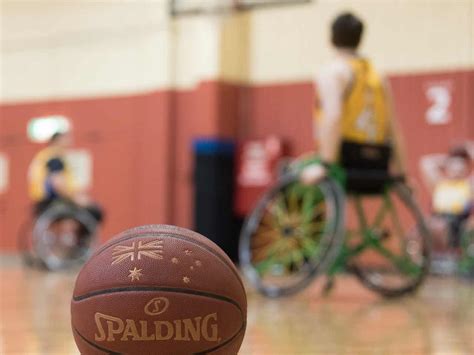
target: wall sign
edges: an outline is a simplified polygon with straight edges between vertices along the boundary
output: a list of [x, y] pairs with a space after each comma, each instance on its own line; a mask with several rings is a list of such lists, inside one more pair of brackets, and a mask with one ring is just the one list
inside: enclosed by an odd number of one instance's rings
[[428, 100], [430, 104], [425, 113], [425, 118], [428, 123], [432, 125], [440, 125], [447, 124], [451, 121], [452, 117], [451, 107], [452, 99], [452, 91], [453, 84], [449, 81], [446, 82], [434, 83], [426, 85], [425, 91], [425, 95]]

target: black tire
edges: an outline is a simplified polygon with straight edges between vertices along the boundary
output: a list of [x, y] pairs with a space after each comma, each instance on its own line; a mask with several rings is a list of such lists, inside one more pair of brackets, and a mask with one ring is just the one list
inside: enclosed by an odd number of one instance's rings
[[[245, 276], [258, 291], [269, 297], [275, 297], [291, 295], [305, 288], [318, 273], [322, 272], [337, 255], [343, 242], [344, 215], [343, 214], [344, 196], [339, 185], [334, 181], [327, 179], [315, 186], [302, 186], [296, 174], [287, 174], [264, 194], [245, 221], [240, 235], [239, 248], [239, 257], [241, 267]], [[276, 212], [283, 204], [286, 209], [286, 217], [281, 213]], [[318, 225], [322, 225], [321, 230], [313, 230]], [[304, 219], [303, 223], [298, 222], [298, 218]]]
[[[407, 209], [404, 213], [410, 214], [415, 226], [411, 226], [408, 233], [402, 232], [400, 237], [403, 238], [399, 244], [403, 260], [407, 262], [406, 267], [406, 271], [400, 270], [403, 266], [397, 267], [396, 262], [390, 263], [392, 269], [380, 265], [376, 266], [364, 265], [356, 259], [350, 266], [355, 275], [359, 278], [363, 285], [385, 297], [397, 297], [414, 292], [422, 283], [429, 272], [430, 262], [431, 238], [423, 216], [412, 196], [411, 190], [404, 183], [395, 183], [388, 188], [386, 194], [392, 193], [399, 199], [399, 203]], [[394, 235], [398, 232], [388, 232], [387, 242], [390, 243], [390, 235]], [[392, 282], [399, 277], [401, 282], [396, 282], [394, 286], [387, 283]], [[408, 268], [412, 268], [413, 275], [408, 277]], [[414, 255], [416, 250], [419, 255]]]
[[[93, 244], [96, 239], [97, 221], [84, 209], [78, 208], [69, 204], [61, 203], [57, 203], [48, 208], [45, 212], [41, 214], [35, 223], [32, 234], [33, 240], [33, 253], [45, 268], [52, 271], [71, 268], [82, 263], [87, 260], [91, 253]], [[50, 231], [52, 225], [65, 219], [71, 219], [78, 222], [79, 228], [77, 239], [79, 239], [80, 243], [72, 243], [63, 248], [66, 251], [61, 255], [54, 254], [54, 246], [50, 241], [54, 238], [60, 241], [65, 237], [61, 235], [56, 236]]]
[[34, 254], [33, 241], [33, 237], [32, 237], [34, 225], [34, 221], [28, 220], [22, 224], [19, 229], [17, 241], [17, 246], [18, 250], [21, 254], [22, 261], [26, 266], [31, 267], [37, 266], [38, 260]]

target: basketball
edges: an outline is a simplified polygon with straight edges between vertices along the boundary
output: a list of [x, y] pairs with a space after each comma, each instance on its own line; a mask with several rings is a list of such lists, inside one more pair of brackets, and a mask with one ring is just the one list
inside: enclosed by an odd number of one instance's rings
[[130, 354], [237, 354], [243, 340], [246, 327], [247, 304], [245, 290], [236, 268], [224, 252], [210, 240], [199, 234], [182, 228], [164, 225], [150, 225], [136, 228], [123, 232], [98, 249], [84, 266], [77, 277], [71, 303], [71, 320], [74, 337], [81, 354], [123, 353]]

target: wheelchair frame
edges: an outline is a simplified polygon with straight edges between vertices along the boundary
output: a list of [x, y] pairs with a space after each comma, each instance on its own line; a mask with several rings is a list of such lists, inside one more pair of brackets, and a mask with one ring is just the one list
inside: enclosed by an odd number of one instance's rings
[[[401, 178], [390, 178], [383, 181], [383, 187], [379, 194], [374, 195], [383, 197], [384, 202], [375, 219], [374, 226], [370, 227], [362, 207], [361, 200], [366, 194], [351, 193], [355, 200], [357, 219], [362, 231], [362, 241], [354, 246], [349, 245], [345, 229], [345, 218], [344, 213], [347, 195], [343, 190], [347, 176], [345, 170], [337, 165], [333, 165], [328, 168], [328, 176], [321, 184], [329, 185], [329, 191], [333, 194], [335, 207], [337, 211], [333, 223], [338, 224], [332, 230], [331, 240], [322, 245], [326, 251], [316, 258], [304, 256], [310, 264], [317, 261], [317, 265], [310, 266], [304, 279], [295, 283], [292, 287], [284, 288], [274, 285], [264, 286], [260, 279], [259, 275], [262, 271], [256, 269], [252, 263], [252, 236], [256, 232], [264, 209], [271, 199], [272, 192], [283, 190], [292, 184], [298, 184], [300, 171], [305, 166], [319, 162], [313, 157], [299, 162], [279, 180], [275, 186], [267, 191], [245, 222], [241, 233], [239, 251], [242, 269], [244, 273], [253, 285], [261, 292], [267, 296], [273, 297], [289, 295], [299, 291], [304, 288], [320, 273], [325, 273], [329, 280], [323, 291], [328, 292], [332, 287], [335, 274], [346, 271], [351, 271], [361, 280], [364, 285], [386, 297], [395, 297], [414, 291], [421, 284], [429, 269], [430, 253], [430, 242], [429, 233], [422, 214], [413, 200], [410, 191]], [[390, 199], [390, 194], [393, 190], [397, 193], [404, 204], [408, 208], [415, 219], [418, 234], [421, 238], [421, 266], [410, 265], [408, 258], [398, 257], [382, 246], [380, 240], [380, 236], [375, 233], [384, 216], [386, 210], [391, 210], [396, 220], [398, 219], [395, 206]], [[351, 262], [366, 249], [372, 249], [390, 260], [404, 272], [414, 275], [414, 280], [403, 286], [393, 289], [381, 287], [370, 280], [361, 268]], [[373, 192], [368, 194], [374, 196]]]

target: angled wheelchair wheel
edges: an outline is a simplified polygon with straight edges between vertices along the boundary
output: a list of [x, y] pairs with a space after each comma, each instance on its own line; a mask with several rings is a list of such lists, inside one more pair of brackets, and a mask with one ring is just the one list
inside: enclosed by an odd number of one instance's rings
[[239, 250], [240, 264], [245, 276], [253, 286], [266, 296], [273, 297], [289, 295], [297, 292], [307, 286], [319, 271], [320, 272], [335, 258], [343, 239], [343, 195], [338, 184], [330, 180], [326, 180], [315, 186], [306, 186], [299, 183], [297, 176], [288, 174], [265, 193], [245, 222], [240, 235]]
[[352, 215], [352, 225], [348, 226], [346, 240], [354, 256], [350, 266], [362, 283], [369, 288], [386, 297], [397, 297], [414, 291], [419, 287], [429, 271], [430, 257], [430, 236], [421, 212], [412, 197], [410, 189], [404, 183], [394, 183], [381, 195], [374, 197], [355, 196], [353, 200], [354, 209]]
[[97, 224], [95, 220], [87, 211], [68, 204], [61, 203], [57, 203], [48, 208], [37, 220], [34, 226], [32, 235], [33, 253], [43, 266], [50, 270], [57, 270], [70, 268], [83, 262], [90, 256], [92, 246], [96, 238], [96, 234]]

